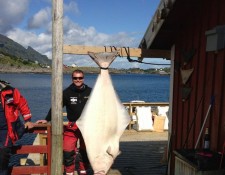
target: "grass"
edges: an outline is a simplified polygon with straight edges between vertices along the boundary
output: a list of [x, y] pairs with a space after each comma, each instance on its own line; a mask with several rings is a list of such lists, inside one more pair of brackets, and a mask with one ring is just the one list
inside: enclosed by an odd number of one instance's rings
[[24, 60], [19, 58], [6, 56], [2, 54], [0, 54], [0, 65], [1, 65], [5, 67], [15, 67], [19, 68], [23, 67], [27, 67], [40, 68], [40, 65], [30, 61]]

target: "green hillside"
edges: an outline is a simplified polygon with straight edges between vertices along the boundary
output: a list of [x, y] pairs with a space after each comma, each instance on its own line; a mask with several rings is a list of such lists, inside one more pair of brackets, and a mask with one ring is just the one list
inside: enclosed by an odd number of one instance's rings
[[28, 60], [23, 60], [23, 59], [12, 56], [7, 56], [1, 53], [0, 56], [0, 64], [2, 68], [2, 66], [13, 67], [18, 67], [18, 68], [26, 66], [29, 67], [40, 67], [40, 65], [35, 63], [35, 62], [29, 60], [27, 61]]
[[[17, 62], [14, 64], [20, 64], [21, 61], [21, 63], [26, 65], [30, 63], [36, 63], [43, 66], [47, 66], [51, 65], [51, 60], [48, 59], [46, 55], [43, 55], [38, 52], [31, 47], [29, 46], [27, 49], [23, 47], [23, 46], [16, 42], [3, 35], [0, 34], [0, 54], [10, 57], [13, 60]], [[5, 62], [12, 62], [7, 59], [6, 57], [7, 61]], [[2, 60], [2, 57], [1, 58]]]

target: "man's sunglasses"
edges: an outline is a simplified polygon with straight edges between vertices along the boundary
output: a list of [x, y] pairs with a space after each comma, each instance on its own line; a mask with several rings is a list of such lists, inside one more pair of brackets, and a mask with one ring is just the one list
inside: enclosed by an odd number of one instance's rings
[[73, 77], [73, 80], [81, 80], [85, 77]]

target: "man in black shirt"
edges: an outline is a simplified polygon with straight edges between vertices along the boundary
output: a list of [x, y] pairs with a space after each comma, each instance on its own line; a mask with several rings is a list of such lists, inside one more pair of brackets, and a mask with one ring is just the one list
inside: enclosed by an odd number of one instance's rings
[[[76, 152], [78, 151], [77, 144], [78, 139], [80, 142], [79, 153], [80, 151], [81, 158], [79, 163], [80, 167], [80, 175], [86, 175], [87, 173], [86, 171], [89, 166], [89, 162], [87, 156], [85, 145], [81, 133], [76, 124], [77, 119], [79, 118], [86, 103], [91, 92], [91, 88], [84, 84], [84, 75], [83, 71], [79, 70], [75, 70], [72, 74], [72, 81], [73, 83], [67, 88], [63, 91], [63, 104], [66, 108], [67, 113], [67, 117], [69, 121], [67, 126], [64, 127], [63, 140], [63, 149], [64, 161], [65, 171], [66, 175], [72, 175], [74, 174], [75, 166], [75, 160]], [[49, 110], [48, 114], [45, 119], [46, 120], [39, 120], [35, 123], [46, 123], [51, 120], [51, 110]]]

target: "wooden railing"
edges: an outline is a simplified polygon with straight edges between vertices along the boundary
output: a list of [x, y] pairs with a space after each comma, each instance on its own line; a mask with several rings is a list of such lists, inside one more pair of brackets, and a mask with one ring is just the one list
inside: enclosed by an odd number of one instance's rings
[[153, 107], [162, 106], [169, 106], [169, 103], [167, 102], [127, 102], [123, 103], [124, 106], [129, 108], [130, 115], [132, 113], [132, 109], [135, 107], [142, 106], [149, 106]]
[[30, 145], [14, 146], [13, 149], [13, 154], [23, 154], [38, 153], [43, 155], [44, 153], [47, 157], [47, 162], [40, 162], [40, 165], [37, 166], [33, 165], [15, 166], [11, 167], [10, 171], [11, 173], [9, 174], [15, 175], [24, 174], [22, 175], [29, 174], [45, 174], [43, 173], [51, 174], [51, 125], [47, 124], [35, 124], [35, 127], [31, 130], [28, 132], [33, 133], [40, 134], [41, 138], [43, 136], [47, 140], [45, 145]]

